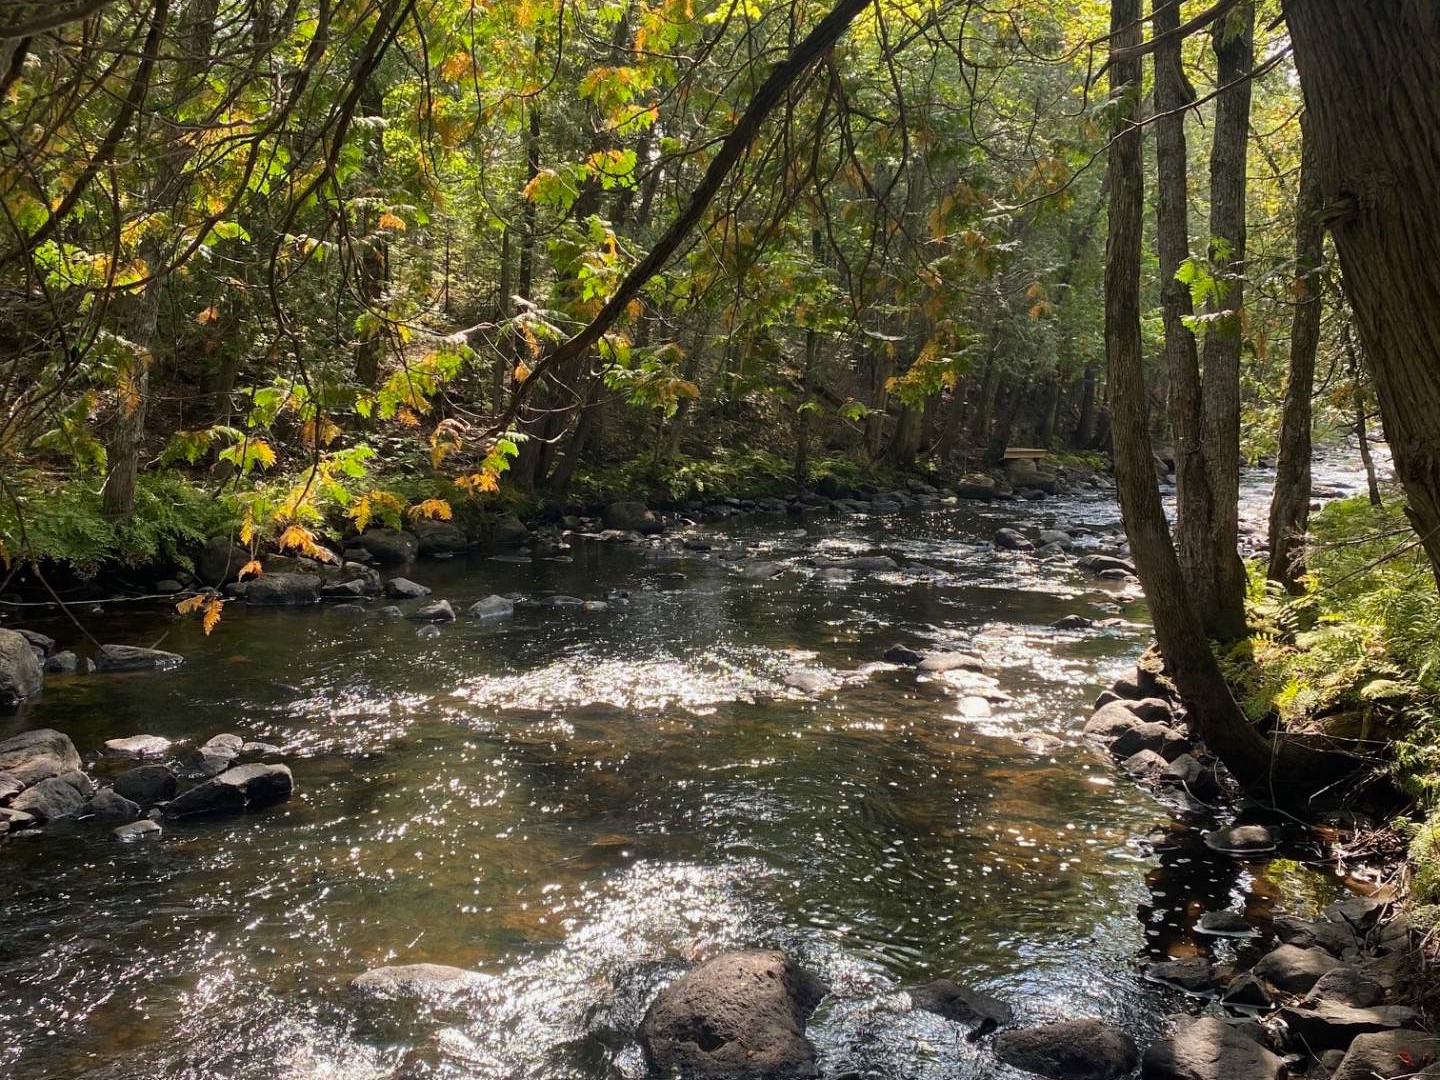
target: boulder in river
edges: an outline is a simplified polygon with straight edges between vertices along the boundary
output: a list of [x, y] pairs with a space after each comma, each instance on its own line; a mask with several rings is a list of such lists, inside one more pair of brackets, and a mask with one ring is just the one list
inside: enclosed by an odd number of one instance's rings
[[1148, 980], [1177, 988], [1198, 996], [1209, 996], [1218, 992], [1220, 986], [1214, 966], [1204, 957], [1191, 956], [1173, 960], [1150, 963], [1145, 969], [1145, 976]]
[[741, 578], [751, 581], [763, 581], [774, 577], [784, 570], [783, 565], [776, 562], [761, 561], [744, 564], [738, 568], [738, 573]]
[[489, 542], [494, 547], [519, 547], [528, 542], [531, 536], [530, 531], [518, 517], [513, 514], [505, 514], [498, 518], [492, 525], [489, 532]]
[[1035, 550], [1033, 543], [1017, 530], [1012, 528], [1002, 528], [996, 532], [993, 541], [995, 547], [1000, 550], [1020, 552], [1027, 552]]
[[79, 754], [68, 736], [53, 729], [45, 728], [29, 731], [0, 742], [0, 777], [7, 778], [23, 788], [46, 779], [77, 771], [82, 766]]
[[1240, 825], [1229, 828], [1205, 832], [1202, 838], [1207, 847], [1218, 852], [1232, 854], [1255, 854], [1273, 851], [1277, 846], [1273, 836], [1263, 825]]
[[152, 839], [159, 839], [163, 832], [162, 826], [157, 822], [147, 819], [141, 820], [119, 826], [111, 831], [111, 835], [117, 840], [124, 842], [135, 842]]
[[1241, 1029], [1218, 1018], [1206, 1016], [1183, 1021], [1173, 1036], [1158, 1041], [1148, 1048], [1141, 1063], [1141, 1080], [1277, 1080], [1283, 1069], [1283, 1061]]
[[925, 655], [918, 665], [919, 670], [928, 674], [939, 674], [956, 670], [976, 672], [982, 671], [984, 666], [982, 661], [972, 655], [959, 652], [939, 652]]
[[1279, 946], [1260, 959], [1252, 970], [1253, 974], [1265, 982], [1286, 993], [1301, 994], [1308, 992], [1325, 973], [1341, 965], [1341, 961], [1319, 948], [1302, 949], [1292, 945], [1285, 944]]
[[154, 735], [143, 734], [107, 740], [103, 745], [104, 752], [107, 756], [136, 759], [155, 758], [163, 757], [169, 752], [171, 745], [170, 740]]
[[623, 500], [612, 503], [605, 509], [603, 521], [605, 529], [637, 532], [646, 535], [650, 535], [663, 532], [665, 526], [644, 503], [632, 500]]
[[1324, 1000], [1283, 1008], [1280, 1015], [1299, 1045], [1312, 1051], [1348, 1048], [1358, 1036], [1402, 1029], [1420, 1029], [1424, 1019], [1417, 1009], [1399, 1005], [1362, 1008]]
[[82, 773], [76, 771], [44, 779], [27, 788], [11, 801], [10, 808], [30, 815], [40, 822], [47, 822], [71, 816], [78, 812], [93, 791], [93, 783]]
[[1073, 547], [1074, 541], [1072, 537], [1068, 532], [1058, 529], [1044, 529], [1039, 532], [1039, 541], [1042, 546], [1057, 546], [1067, 552]]
[[467, 615], [472, 618], [481, 619], [493, 619], [507, 617], [513, 615], [515, 606], [511, 599], [497, 594], [493, 594], [472, 604], [467, 610]]
[[107, 788], [99, 791], [88, 799], [79, 811], [80, 816], [112, 820], [133, 821], [141, 815], [141, 808], [137, 803], [123, 796], [112, 788]]
[[287, 572], [267, 573], [248, 582], [244, 594], [245, 603], [250, 606], [303, 606], [318, 603], [322, 582], [322, 575], [305, 572]]
[[145, 809], [173, 798], [177, 788], [177, 779], [173, 771], [165, 765], [147, 764], [135, 767], [117, 777], [114, 784], [115, 791]]
[[792, 960], [775, 951], [741, 951], [721, 954], [680, 977], [659, 993], [646, 1012], [638, 1036], [649, 1070], [656, 1075], [679, 1075], [696, 1080], [743, 1077], [758, 1080], [788, 1080], [815, 1076], [817, 1052], [805, 1034], [805, 1024], [827, 988]]
[[1114, 700], [1098, 708], [1091, 716], [1084, 726], [1084, 735], [1110, 744], [1122, 735], [1145, 722], [1128, 707], [1132, 702], [1120, 700]]
[[1098, 575], [1111, 571], [1120, 571], [1128, 575], [1135, 575], [1135, 568], [1132, 562], [1114, 556], [1102, 554], [1088, 554], [1075, 559], [1075, 565], [1079, 568]]
[[1138, 1048], [1129, 1036], [1093, 1018], [1063, 1021], [1003, 1032], [996, 1039], [995, 1052], [998, 1059], [1011, 1067], [1055, 1080], [1116, 1080], [1133, 1072], [1139, 1062]]
[[1357, 967], [1347, 965], [1331, 969], [1319, 978], [1306, 996], [1306, 1003], [1329, 1001], [1361, 1008], [1368, 1008], [1382, 1004], [1385, 996], [1384, 988], [1380, 983]]
[[162, 650], [135, 646], [115, 644], [103, 644], [94, 658], [95, 670], [110, 673], [165, 669], [178, 666], [184, 662], [184, 658], [178, 654]]
[[348, 541], [347, 546], [361, 548], [368, 552], [374, 563], [384, 565], [400, 565], [414, 561], [419, 552], [419, 541], [415, 535], [407, 531], [388, 528], [373, 528]]
[[925, 658], [924, 654], [903, 644], [896, 644], [887, 649], [883, 655], [884, 660], [891, 663], [905, 665], [917, 665]]
[[1071, 631], [1095, 628], [1095, 621], [1087, 617], [1076, 614], [1068, 614], [1050, 624], [1051, 628], [1064, 631]]
[[71, 650], [62, 650], [54, 653], [45, 660], [43, 667], [44, 672], [48, 674], [75, 674], [79, 669], [79, 656]]
[[385, 595], [392, 599], [421, 599], [430, 595], [432, 591], [429, 587], [422, 585], [404, 577], [394, 577], [385, 582]]
[[938, 979], [909, 991], [912, 1007], [933, 1013], [951, 1021], [990, 1030], [1009, 1024], [1014, 1019], [1014, 1010], [1009, 1004], [986, 993], [961, 986], [947, 979]]
[[42, 664], [28, 640], [18, 632], [0, 628], [0, 704], [23, 700], [39, 692], [43, 688], [44, 677]]
[[1168, 762], [1177, 758], [1188, 751], [1190, 744], [1183, 734], [1166, 724], [1155, 722], [1142, 722], [1121, 732], [1111, 745], [1111, 751], [1115, 756], [1124, 758], [1143, 750], [1153, 751]]
[[411, 614], [410, 618], [415, 621], [437, 623], [455, 621], [456, 615], [450, 602], [444, 599], [439, 599], [424, 605]]
[[1200, 917], [1196, 926], [1196, 932], [1205, 935], [1238, 938], [1251, 938], [1259, 935], [1242, 913], [1230, 910], [1208, 911]]
[[181, 794], [166, 805], [164, 814], [172, 819], [214, 814], [236, 813], [286, 802], [293, 790], [293, 777], [287, 766], [267, 764], [251, 764], [233, 767]]
[[469, 540], [463, 529], [453, 521], [434, 519], [420, 519], [412, 523], [411, 531], [417, 540], [417, 552], [423, 556], [447, 555], [462, 552], [468, 548]]

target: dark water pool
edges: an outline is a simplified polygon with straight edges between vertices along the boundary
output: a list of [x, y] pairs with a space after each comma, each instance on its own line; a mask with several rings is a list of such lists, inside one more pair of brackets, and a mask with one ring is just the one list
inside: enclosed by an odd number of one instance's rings
[[[21, 1080], [61, 1078], [367, 1078], [417, 1072], [498, 1080], [634, 1077], [642, 1068], [628, 1034], [656, 988], [687, 963], [737, 945], [777, 945], [798, 954], [834, 987], [811, 1028], [827, 1071], [890, 1077], [966, 1078], [1010, 1075], [938, 1017], [909, 1012], [903, 988], [944, 975], [1010, 999], [1025, 1019], [1099, 1015], [1143, 1038], [1184, 1002], [1139, 977], [1146, 958], [1211, 948], [1188, 929], [1209, 908], [1243, 907], [1261, 924], [1275, 909], [1308, 912], [1340, 887], [1303, 841], [1287, 859], [1246, 864], [1205, 852], [1195, 831], [1078, 744], [1075, 733], [1096, 693], [1141, 652], [1146, 639], [1143, 605], [1061, 563], [993, 553], [987, 541], [998, 525], [1090, 524], [1099, 544], [1117, 524], [1113, 503], [1100, 493], [1020, 506], [953, 506], [901, 517], [782, 520], [699, 528], [716, 553], [677, 552], [576, 541], [569, 561], [421, 563], [409, 572], [458, 608], [494, 591], [598, 597], [628, 589], [629, 602], [598, 613], [524, 606], [502, 623], [459, 622], [423, 639], [411, 623], [326, 613], [229, 611], [212, 637], [156, 608], [88, 618], [99, 639], [173, 648], [188, 659], [173, 673], [53, 679], [41, 697], [0, 727], [0, 737], [37, 725], [63, 729], [87, 755], [108, 738], [145, 732], [197, 742], [224, 731], [281, 745], [298, 783], [291, 803], [245, 818], [170, 826], [159, 843], [119, 846], [100, 825], [58, 826], [0, 849], [0, 1073]], [[348, 978], [375, 965], [427, 961], [471, 968], [486, 976], [477, 998], [456, 1013], [363, 1010], [344, 990]], [[989, 677], [924, 678], [876, 662], [893, 642], [960, 646], [984, 657]], [[828, 581], [800, 561], [809, 555], [891, 554], [903, 569]], [[740, 579], [722, 550], [783, 561], [786, 572], [763, 584]], [[1067, 612], [1127, 619], [1123, 627], [1072, 634], [1047, 628]], [[1036, 755], [1012, 737], [1023, 730], [1060, 735], [1064, 747]], [[805, 694], [785, 682], [803, 669], [834, 689]], [[63, 621], [30, 623], [78, 646]]]

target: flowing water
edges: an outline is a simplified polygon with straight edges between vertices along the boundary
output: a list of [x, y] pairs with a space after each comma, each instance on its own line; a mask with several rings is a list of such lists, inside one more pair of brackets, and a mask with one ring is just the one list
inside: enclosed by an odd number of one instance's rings
[[[1076, 733], [1097, 692], [1132, 664], [1147, 642], [1144, 605], [1064, 564], [991, 551], [997, 526], [1088, 525], [1087, 543], [1114, 545], [1118, 518], [1110, 497], [1097, 492], [1031, 504], [955, 505], [894, 517], [772, 519], [698, 527], [712, 554], [576, 541], [569, 560], [425, 562], [408, 571], [457, 607], [494, 592], [630, 597], [604, 613], [526, 605], [502, 622], [459, 621], [426, 638], [408, 622], [307, 611], [229, 611], [211, 638], [157, 610], [86, 617], [98, 639], [172, 648], [188, 658], [177, 671], [59, 679], [18, 716], [0, 722], [0, 738], [38, 725], [62, 729], [88, 757], [105, 739], [144, 732], [197, 742], [224, 731], [280, 745], [298, 786], [289, 804], [239, 818], [169, 825], [161, 842], [118, 845], [99, 824], [60, 824], [0, 847], [0, 1074], [18, 1079], [365, 1078], [424, 1073], [495, 1080], [632, 1077], [644, 1072], [632, 1031], [657, 988], [688, 964], [731, 946], [784, 947], [822, 975], [834, 990], [810, 1025], [826, 1072], [929, 1079], [1012, 1076], [941, 1018], [910, 1011], [903, 989], [943, 975], [1011, 1000], [1023, 1021], [1098, 1015], [1143, 1038], [1186, 1002], [1140, 976], [1146, 958], [1229, 948], [1190, 932], [1206, 909], [1241, 907], [1261, 926], [1275, 910], [1309, 913], [1342, 890], [1314, 837], [1292, 834], [1283, 858], [1247, 863], [1208, 853], [1197, 837], [1207, 818], [1178, 818], [1079, 743]], [[464, 966], [485, 976], [470, 999], [445, 1009], [363, 1007], [345, 983], [371, 966], [420, 962]], [[978, 653], [992, 678], [923, 676], [877, 662], [895, 641]], [[879, 553], [896, 558], [900, 571], [823, 576], [805, 557]], [[740, 578], [726, 552], [783, 562], [781, 576], [759, 583]], [[1048, 628], [1070, 612], [1124, 623], [1078, 634]], [[1056, 734], [1064, 744], [1038, 754], [1013, 737], [1022, 731]], [[74, 631], [53, 620], [29, 624], [73, 643]], [[792, 690], [798, 671], [820, 690]]]

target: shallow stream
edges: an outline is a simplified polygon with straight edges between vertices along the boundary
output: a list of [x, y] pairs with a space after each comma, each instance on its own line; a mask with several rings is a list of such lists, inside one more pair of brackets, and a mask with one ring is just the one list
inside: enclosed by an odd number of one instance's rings
[[[1094, 493], [1025, 504], [963, 504], [892, 517], [761, 519], [689, 529], [715, 546], [708, 553], [575, 541], [570, 562], [466, 559], [418, 564], [407, 572], [460, 608], [492, 592], [630, 598], [601, 613], [522, 605], [511, 620], [454, 623], [427, 639], [409, 622], [308, 611], [249, 611], [232, 604], [212, 636], [155, 608], [86, 617], [99, 640], [172, 648], [188, 659], [174, 672], [51, 679], [42, 697], [0, 725], [0, 738], [39, 725], [66, 731], [88, 758], [108, 738], [145, 732], [198, 743], [222, 731], [281, 745], [298, 787], [289, 804], [241, 818], [169, 825], [161, 842], [119, 845], [97, 824], [58, 825], [0, 846], [0, 1074], [17, 1079], [385, 1078], [397, 1067], [488, 1080], [597, 1080], [643, 1072], [630, 1034], [656, 988], [687, 964], [731, 946], [774, 945], [801, 956], [834, 990], [810, 1026], [827, 1074], [951, 1079], [1012, 1076], [941, 1018], [909, 1010], [903, 989], [943, 975], [1009, 999], [1025, 1021], [1084, 1015], [1106, 1018], [1143, 1040], [1186, 1001], [1140, 976], [1145, 959], [1231, 947], [1190, 933], [1205, 910], [1236, 907], [1261, 925], [1277, 910], [1309, 914], [1342, 891], [1316, 837], [1293, 834], [1278, 858], [1248, 863], [1207, 852], [1197, 837], [1205, 818], [1180, 821], [1076, 738], [1097, 691], [1131, 666], [1147, 642], [1144, 606], [1067, 564], [992, 551], [996, 527], [1084, 526], [1090, 548], [1115, 545], [1119, 518], [1109, 495]], [[361, 1008], [344, 986], [368, 967], [425, 961], [471, 968], [487, 976], [473, 1002], [449, 1014]], [[900, 641], [922, 649], [955, 646], [982, 656], [993, 685], [963, 673], [929, 679], [878, 661]], [[901, 570], [822, 576], [805, 557], [890, 554]], [[786, 571], [769, 582], [743, 580], [723, 552], [784, 562]], [[1066, 613], [1126, 620], [1109, 629], [1062, 633], [1048, 625]], [[1037, 754], [1013, 736], [1023, 731], [1059, 735], [1064, 745]], [[77, 644], [59, 619], [27, 624]]]

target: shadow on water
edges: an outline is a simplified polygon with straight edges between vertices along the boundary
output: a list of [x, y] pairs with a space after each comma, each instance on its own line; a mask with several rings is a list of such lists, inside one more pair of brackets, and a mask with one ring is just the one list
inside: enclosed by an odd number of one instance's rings
[[[196, 742], [224, 730], [282, 745], [298, 784], [291, 803], [247, 818], [172, 826], [159, 844], [121, 846], [82, 822], [0, 848], [0, 1068], [14, 1078], [387, 1077], [400, 1059], [450, 1075], [501, 1079], [632, 1076], [641, 1066], [629, 1036], [656, 988], [686, 963], [735, 945], [781, 945], [819, 970], [836, 989], [811, 1026], [827, 1069], [906, 1077], [1001, 1076], [992, 1060], [935, 1016], [910, 1012], [902, 988], [945, 975], [1010, 999], [1023, 1019], [1100, 1015], [1143, 1037], [1182, 1003], [1138, 975], [1145, 957], [1233, 948], [1192, 932], [1204, 910], [1242, 908], [1262, 927], [1274, 910], [1309, 910], [1333, 890], [1321, 865], [1234, 862], [1204, 851], [1197, 833], [1080, 746], [1075, 734], [1091, 700], [1145, 645], [1144, 608], [1064, 564], [992, 553], [987, 540], [999, 524], [1082, 523], [1113, 532], [1115, 508], [1098, 494], [1024, 506], [956, 507], [909, 516], [731, 524], [702, 530], [718, 551], [667, 553], [577, 541], [570, 561], [427, 563], [411, 571], [458, 607], [493, 591], [597, 597], [627, 589], [630, 600], [603, 613], [525, 606], [503, 624], [457, 623], [426, 639], [410, 623], [305, 612], [229, 612], [211, 639], [153, 609], [91, 618], [100, 639], [166, 646], [189, 659], [169, 674], [58, 679], [0, 734], [53, 725], [90, 756], [105, 738], [147, 732]], [[474, 996], [452, 1012], [365, 1012], [343, 991], [347, 979], [374, 965], [428, 961], [472, 968], [486, 977]], [[922, 677], [875, 662], [894, 641], [978, 652], [994, 681]], [[900, 570], [823, 577], [804, 556], [890, 553]], [[740, 579], [724, 549], [782, 562], [785, 572], [764, 584]], [[1067, 612], [1132, 619], [1116, 629], [1075, 635], [1048, 626]], [[1064, 745], [1039, 757], [1012, 738], [1021, 730], [1058, 734]], [[815, 673], [832, 689], [808, 696], [785, 682], [797, 669]]]

